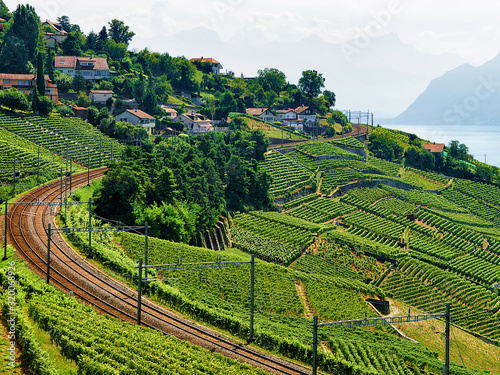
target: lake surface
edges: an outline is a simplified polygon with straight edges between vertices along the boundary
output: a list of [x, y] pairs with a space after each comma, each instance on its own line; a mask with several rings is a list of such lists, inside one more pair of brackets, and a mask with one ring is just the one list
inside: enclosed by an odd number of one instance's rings
[[452, 140], [456, 140], [469, 147], [469, 154], [473, 155], [475, 159], [488, 164], [500, 167], [500, 125], [483, 126], [465, 125], [453, 126], [455, 125], [387, 125], [381, 122], [380, 125], [387, 128], [400, 130], [406, 132], [415, 134], [420, 138], [428, 140], [431, 142], [448, 144]]

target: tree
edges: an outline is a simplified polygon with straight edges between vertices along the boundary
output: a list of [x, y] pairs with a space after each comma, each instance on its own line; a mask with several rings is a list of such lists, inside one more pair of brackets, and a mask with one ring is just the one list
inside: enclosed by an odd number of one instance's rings
[[98, 191], [96, 198], [96, 210], [98, 214], [104, 217], [113, 218], [125, 222], [133, 222], [133, 213], [136, 201], [140, 192], [140, 181], [135, 170], [127, 166], [122, 166], [121, 168], [111, 169], [102, 180], [102, 189]]
[[81, 91], [85, 91], [86, 89], [86, 81], [82, 74], [79, 66], [77, 66], [76, 72], [74, 77], [73, 78], [73, 83], [72, 85], [74, 90], [78, 93]]
[[324, 92], [323, 90], [323, 95], [327, 102], [329, 106], [330, 107], [334, 107], [336, 102], [336, 98], [335, 93], [329, 90], [325, 90]]
[[143, 104], [144, 105], [144, 109], [147, 113], [152, 114], [156, 113], [157, 104], [158, 106], [158, 101], [154, 88], [150, 87], [148, 87], [146, 93]]
[[13, 37], [23, 42], [27, 50], [28, 56], [28, 60], [34, 62], [37, 51], [39, 35], [40, 21], [33, 7], [29, 5], [19, 5], [13, 15], [14, 19], [12, 25], [8, 31], [6, 37]]
[[82, 48], [83, 44], [83, 36], [77, 31], [72, 31], [68, 33], [66, 39], [61, 43], [61, 47], [64, 55], [73, 56], [82, 56], [83, 54]]
[[0, 16], [2, 16], [4, 18], [8, 15], [9, 11], [8, 7], [7, 7], [3, 1], [4, 0], [0, 0]]
[[0, 71], [6, 73], [19, 73], [24, 74], [28, 73], [28, 63], [29, 59], [28, 50], [23, 40], [17, 39], [16, 37], [10, 36], [11, 37], [6, 37], [5, 41], [0, 52]]
[[49, 47], [47, 53], [45, 64], [45, 70], [50, 80], [54, 80], [55, 78], [54, 58], [53, 51], [51, 47]]
[[257, 79], [265, 91], [271, 90], [278, 94], [281, 92], [287, 83], [285, 74], [279, 70], [275, 68], [266, 68], [263, 70], [258, 70], [258, 75]]
[[47, 116], [51, 113], [54, 106], [54, 104], [51, 99], [44, 95], [42, 95], [38, 97], [38, 103], [37, 108], [38, 106], [38, 113], [43, 116]]
[[21, 110], [25, 111], [29, 109], [30, 105], [26, 96], [26, 95], [14, 88], [9, 89], [0, 91], [0, 104], [12, 110]]
[[323, 78], [322, 74], [317, 72], [316, 70], [308, 70], [302, 72], [302, 76], [299, 80], [298, 84], [300, 89], [307, 95], [310, 97], [317, 97], [321, 92], [321, 90], [324, 86], [325, 78]]
[[126, 26], [123, 21], [120, 21], [116, 19], [112, 19], [108, 24], [109, 25], [108, 29], [109, 37], [117, 43], [124, 43], [128, 45], [131, 40], [136, 33], [129, 31], [129, 26]]
[[462, 160], [466, 159], [469, 151], [468, 147], [464, 144], [460, 144], [458, 140], [452, 140], [448, 145], [450, 156], [451, 156], [456, 159], [461, 160]]
[[98, 34], [96, 34], [93, 30], [91, 31], [90, 31], [86, 38], [84, 49], [86, 51], [92, 50], [93, 51], [97, 50], [97, 49], [99, 38]]
[[46, 86], [45, 84], [45, 80], [44, 67], [43, 58], [41, 53], [38, 53], [37, 60], [37, 65], [36, 86], [39, 94], [41, 95], [45, 95]]
[[72, 31], [72, 25], [71, 25], [69, 17], [64, 15], [65, 16], [57, 17], [57, 21], [61, 27], [62, 29], [68, 33]]

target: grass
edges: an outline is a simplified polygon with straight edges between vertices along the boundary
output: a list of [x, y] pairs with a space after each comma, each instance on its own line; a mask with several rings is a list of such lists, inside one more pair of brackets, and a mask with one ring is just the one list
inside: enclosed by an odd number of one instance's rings
[[[281, 139], [282, 135], [282, 130], [258, 120], [251, 119], [247, 117], [241, 117], [246, 123], [250, 129], [254, 130], [259, 129], [263, 131], [264, 135], [270, 138], [277, 138]], [[297, 134], [293, 134], [284, 130], [283, 135], [283, 139], [288, 140], [304, 140], [308, 138]]]
[[30, 318], [28, 320], [33, 328], [33, 332], [36, 339], [42, 348], [48, 355], [58, 370], [59, 375], [76, 375], [78, 367], [75, 363], [69, 360], [62, 356], [60, 348], [52, 343], [50, 338], [50, 334], [44, 331]]
[[[487, 370], [494, 374], [500, 374], [500, 348], [485, 342], [464, 331], [451, 325], [450, 334], [450, 361], [459, 364], [464, 364], [468, 369], [483, 370]], [[444, 360], [445, 352], [445, 322], [438, 319], [395, 325], [408, 336], [438, 354], [439, 358]], [[400, 311], [408, 312], [408, 305], [398, 301], [394, 301], [396, 306]], [[420, 314], [422, 313], [412, 307], [412, 314]]]

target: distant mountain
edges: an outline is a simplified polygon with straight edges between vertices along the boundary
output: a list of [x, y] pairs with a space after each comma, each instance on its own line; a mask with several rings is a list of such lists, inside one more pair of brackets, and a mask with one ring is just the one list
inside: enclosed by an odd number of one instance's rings
[[446, 54], [436, 56], [420, 52], [411, 46], [403, 43], [395, 34], [389, 34], [368, 41], [365, 46], [360, 46], [358, 41], [349, 41], [342, 44], [328, 43], [318, 36], [309, 36], [299, 41], [286, 43], [269, 41], [261, 32], [242, 33], [239, 43], [230, 43], [223, 41], [217, 33], [204, 27], [183, 31], [167, 37], [161, 36], [146, 39], [134, 38], [134, 46], [147, 46], [154, 51], [167, 52], [174, 56], [183, 55], [187, 57], [212, 57], [222, 63], [224, 70], [233, 71], [236, 75], [255, 76], [258, 69], [269, 67], [277, 68], [284, 72], [291, 83], [297, 83], [303, 70], [315, 69], [326, 77], [326, 88], [335, 92], [337, 97], [337, 109], [370, 110], [377, 116], [394, 116], [404, 110], [419, 93], [423, 91], [431, 79], [464, 63], [463, 59], [456, 55]]
[[458, 125], [462, 124], [479, 125], [500, 124], [500, 65], [500, 54], [491, 60], [480, 66], [475, 67], [468, 64], [462, 65], [433, 80], [424, 92], [419, 95], [415, 102], [410, 105], [408, 109], [395, 118], [385, 122], [396, 124], [413, 124]]

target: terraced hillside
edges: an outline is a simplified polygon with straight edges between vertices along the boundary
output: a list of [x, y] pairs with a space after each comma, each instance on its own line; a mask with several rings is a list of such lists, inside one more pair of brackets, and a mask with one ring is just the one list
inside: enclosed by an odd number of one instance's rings
[[78, 118], [62, 118], [56, 115], [46, 116], [38, 116], [30, 114], [23, 115], [6, 112], [0, 112], [0, 127], [28, 140], [60, 156], [70, 158], [79, 164], [87, 166], [90, 160], [91, 167], [98, 167], [103, 165], [109, 160], [120, 155], [123, 146], [110, 138], [104, 135], [93, 126], [85, 122]]

